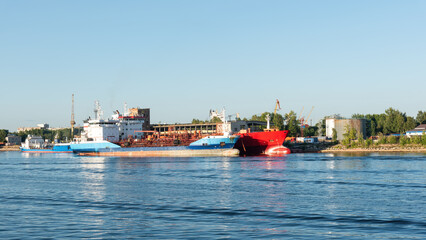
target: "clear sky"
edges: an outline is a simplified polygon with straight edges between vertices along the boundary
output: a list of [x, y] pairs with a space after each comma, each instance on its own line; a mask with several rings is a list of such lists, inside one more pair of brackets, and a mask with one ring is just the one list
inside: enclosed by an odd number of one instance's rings
[[95, 1], [44, 1], [0, 0], [0, 128], [13, 131], [22, 126], [30, 127], [40, 123], [48, 123], [53, 127], [68, 127], [71, 114], [71, 95], [75, 93], [75, 115], [77, 124], [93, 114], [94, 101], [99, 100], [107, 117], [116, 109], [122, 111], [124, 102], [130, 107], [151, 107], [151, 123], [186, 123], [195, 118], [207, 120], [210, 109], [226, 108], [228, 114], [240, 113], [241, 118], [274, 110], [275, 99], [279, 99], [282, 107], [281, 114], [294, 110], [298, 115], [304, 106], [306, 116], [313, 105], [312, 117], [314, 123], [326, 115], [337, 114], [349, 117], [354, 113], [382, 113], [390, 106], [415, 117], [418, 110], [426, 110], [426, 1], [357, 0], [351, 1], [283, 1], [216, 0], [208, 1], [191, 0], [169, 1]]

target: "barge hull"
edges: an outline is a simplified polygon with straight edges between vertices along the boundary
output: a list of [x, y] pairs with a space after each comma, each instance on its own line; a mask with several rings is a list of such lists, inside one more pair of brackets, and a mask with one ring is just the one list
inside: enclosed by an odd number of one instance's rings
[[106, 152], [108, 151], [94, 152], [82, 152], [77, 155], [84, 156], [102, 156], [125, 157], [217, 157], [231, 157], [239, 155], [239, 149], [230, 149], [213, 149], [191, 150], [181, 150], [159, 151], [112, 151]]

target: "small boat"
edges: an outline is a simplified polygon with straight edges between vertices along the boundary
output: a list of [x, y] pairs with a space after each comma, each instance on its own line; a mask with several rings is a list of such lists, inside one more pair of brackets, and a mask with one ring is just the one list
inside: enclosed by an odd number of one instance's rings
[[239, 137], [238, 135], [224, 135], [222, 136], [209, 136], [196, 141], [187, 146], [152, 147], [118, 148], [104, 148], [89, 152], [85, 151], [78, 152], [79, 155], [86, 156], [108, 156], [131, 157], [196, 157], [219, 156], [239, 156], [239, 150], [233, 148]]
[[33, 148], [21, 146], [20, 148], [21, 152], [32, 153], [71, 153], [73, 152], [71, 148], [69, 143], [58, 143], [60, 144], [56, 144], [50, 147], [49, 146], [45, 147], [37, 148]]
[[53, 145], [48, 143], [40, 136], [28, 135], [27, 139], [25, 141], [21, 146], [20, 148], [21, 152], [32, 153], [71, 153], [73, 152], [71, 148], [69, 143], [58, 143]]
[[48, 143], [39, 136], [29, 135], [26, 140], [22, 145], [20, 149], [22, 152], [41, 153], [61, 153], [86, 152], [97, 151], [104, 148], [107, 149], [120, 148], [120, 146], [104, 140], [93, 141], [77, 139], [70, 143], [58, 143], [53, 145]]

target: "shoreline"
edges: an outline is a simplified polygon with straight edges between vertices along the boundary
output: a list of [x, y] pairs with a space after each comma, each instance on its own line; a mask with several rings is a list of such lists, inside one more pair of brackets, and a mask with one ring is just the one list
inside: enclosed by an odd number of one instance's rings
[[0, 152], [13, 151], [20, 151], [20, 146], [16, 145], [14, 146], [4, 146], [0, 147]]
[[406, 153], [426, 153], [426, 149], [369, 149], [355, 148], [353, 149], [340, 149], [324, 150], [318, 151], [321, 153], [341, 153], [346, 152], [350, 153], [357, 152], [378, 152], [376, 153], [385, 152], [392, 152], [399, 153], [397, 152]]
[[[293, 149], [292, 153], [296, 154], [297, 153], [346, 153], [344, 152], [351, 153], [371, 153], [378, 152], [376, 153], [386, 152], [390, 152], [399, 153], [397, 152], [406, 153], [426, 153], [426, 147], [412, 146], [413, 147], [406, 146], [408, 147], [394, 146], [379, 146], [375, 148], [344, 148], [336, 149], [338, 148], [315, 149]], [[15, 151], [20, 151], [19, 146], [0, 146], [0, 152]]]
[[395, 144], [385, 144], [377, 146], [368, 148], [343, 148], [340, 144], [337, 148], [335, 147], [330, 148], [319, 151], [323, 153], [344, 152], [401, 152], [405, 153], [409, 152], [418, 153], [426, 153], [426, 147], [419, 145], [414, 145], [402, 146]]

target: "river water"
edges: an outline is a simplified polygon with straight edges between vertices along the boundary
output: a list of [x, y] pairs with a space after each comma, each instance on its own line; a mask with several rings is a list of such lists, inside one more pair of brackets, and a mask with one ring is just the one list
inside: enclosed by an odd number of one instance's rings
[[317, 154], [292, 154], [282, 157], [192, 158], [128, 158], [82, 157], [69, 154], [26, 154], [18, 152], [0, 152], [0, 237], [6, 239], [64, 239], [68, 238], [135, 239], [143, 238], [151, 239], [315, 239], [343, 238], [348, 239], [426, 239], [426, 154], [389, 154], [349, 155]]

